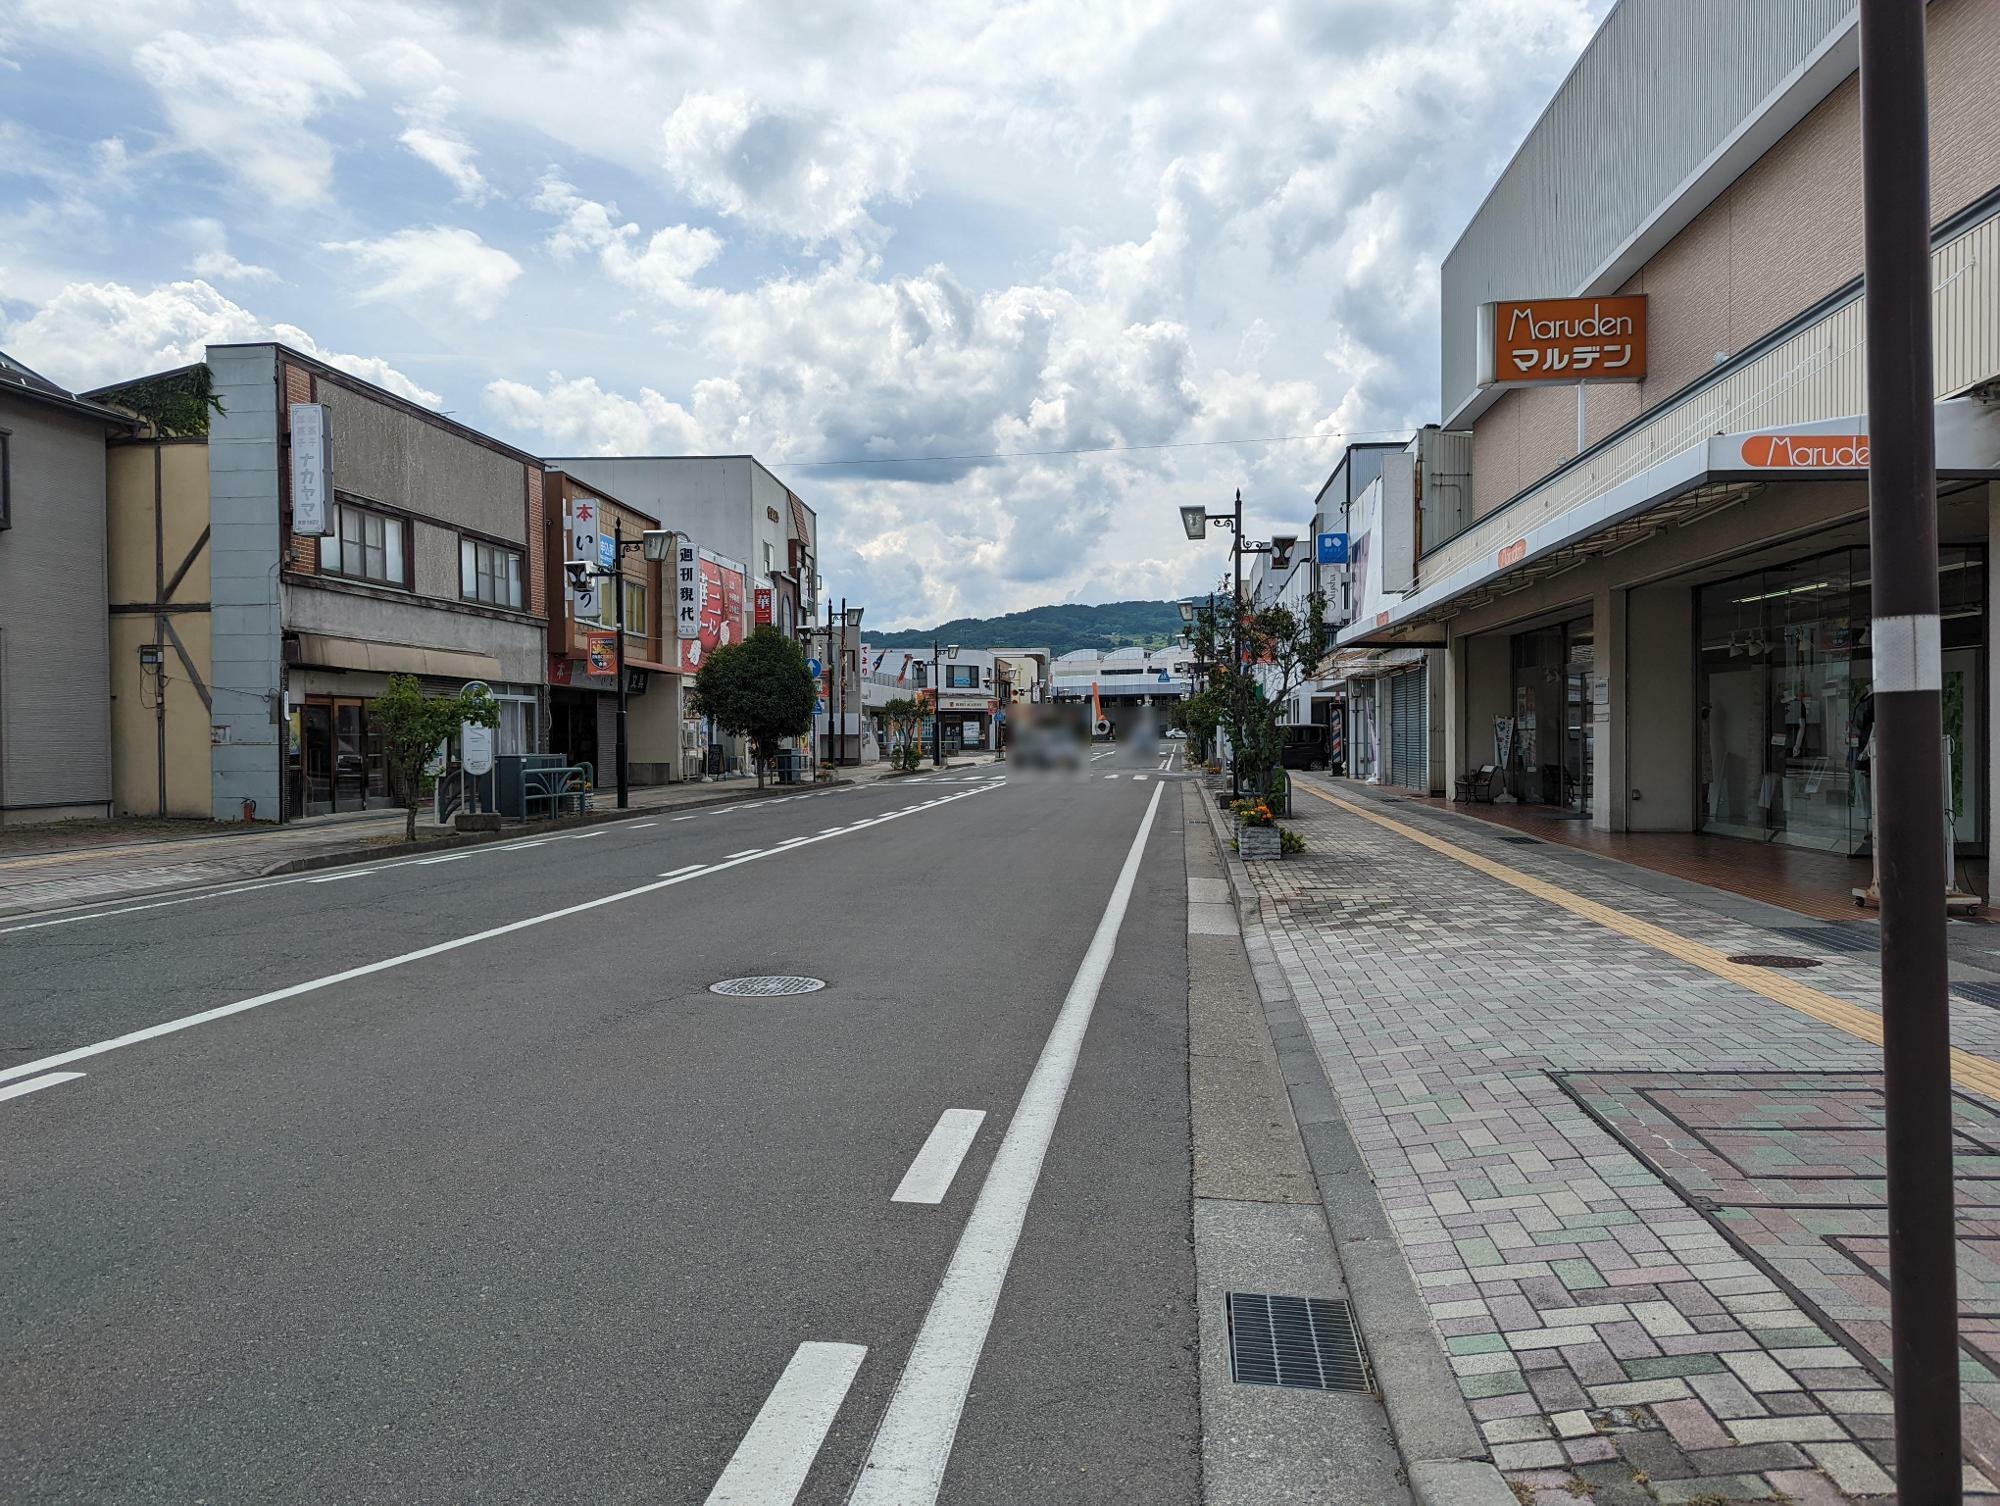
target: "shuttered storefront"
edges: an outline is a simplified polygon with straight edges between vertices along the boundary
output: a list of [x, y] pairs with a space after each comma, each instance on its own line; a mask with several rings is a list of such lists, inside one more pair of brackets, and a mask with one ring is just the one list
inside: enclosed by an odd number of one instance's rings
[[1400, 788], [1428, 794], [1429, 776], [1429, 748], [1425, 671], [1422, 667], [1394, 675], [1389, 682], [1391, 721], [1389, 783]]

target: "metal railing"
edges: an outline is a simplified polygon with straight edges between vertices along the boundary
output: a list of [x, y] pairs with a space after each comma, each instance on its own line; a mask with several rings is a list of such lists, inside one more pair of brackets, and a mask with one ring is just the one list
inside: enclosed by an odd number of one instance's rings
[[536, 815], [538, 805], [547, 807], [542, 813], [551, 816], [570, 813], [581, 814], [591, 810], [595, 782], [593, 765], [584, 762], [556, 768], [527, 769], [523, 771], [523, 806], [528, 815]]

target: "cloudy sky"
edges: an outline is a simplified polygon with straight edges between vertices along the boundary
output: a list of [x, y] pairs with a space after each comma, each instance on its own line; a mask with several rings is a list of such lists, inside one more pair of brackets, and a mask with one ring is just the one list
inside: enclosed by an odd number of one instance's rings
[[[829, 582], [890, 626], [1041, 604], [1186, 594], [1218, 578], [1225, 545], [1189, 546], [1173, 508], [1244, 490], [1256, 532], [1301, 523], [1342, 442], [1435, 419], [1438, 262], [1608, 6], [1608, 0], [1288, 0], [1255, 6], [1172, 0], [930, 0], [930, 4], [612, 0], [120, 0], [10, 0], [0, 8], [0, 347], [74, 389], [194, 360], [207, 340], [276, 336], [540, 454], [754, 452], [819, 509]], [[1170, 445], [1008, 462], [908, 458]], [[1319, 435], [1279, 445], [1206, 442]]]

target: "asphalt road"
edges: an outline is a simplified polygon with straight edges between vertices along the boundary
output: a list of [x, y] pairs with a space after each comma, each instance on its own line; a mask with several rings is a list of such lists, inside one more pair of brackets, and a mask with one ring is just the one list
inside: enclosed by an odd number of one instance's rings
[[[1185, 884], [1180, 804], [1151, 763], [1111, 759], [1047, 780], [987, 768], [601, 827], [562, 837], [0, 925], [0, 1095], [61, 1073], [82, 1073], [0, 1101], [0, 1203], [8, 1300], [0, 1354], [0, 1496], [21, 1502], [843, 1502], [1195, 1502], [1200, 1494], [1187, 1119]], [[724, 998], [707, 990], [719, 978], [802, 973], [828, 985], [798, 998]], [[983, 1113], [958, 1165], [949, 1131]], [[908, 1178], [942, 1201], [896, 1201]]]

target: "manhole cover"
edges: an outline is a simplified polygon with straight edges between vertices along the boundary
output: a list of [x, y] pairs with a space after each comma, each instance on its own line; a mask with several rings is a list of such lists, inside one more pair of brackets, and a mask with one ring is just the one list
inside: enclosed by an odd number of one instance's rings
[[1366, 1391], [1372, 1389], [1368, 1369], [1347, 1301], [1230, 1291], [1227, 1298], [1232, 1376], [1237, 1383], [1326, 1390]]
[[1498, 839], [1505, 843], [1516, 845], [1544, 845], [1542, 839], [1530, 836], [1504, 836]]
[[721, 995], [739, 997], [772, 997], [808, 994], [826, 987], [825, 980], [802, 976], [773, 976], [742, 977], [722, 980], [711, 985], [709, 991]]
[[1808, 969], [1822, 965], [1820, 960], [1806, 957], [1781, 954], [1749, 953], [1730, 956], [1726, 960], [1734, 964], [1773, 969]]

